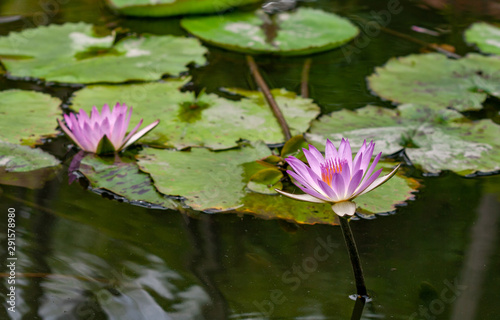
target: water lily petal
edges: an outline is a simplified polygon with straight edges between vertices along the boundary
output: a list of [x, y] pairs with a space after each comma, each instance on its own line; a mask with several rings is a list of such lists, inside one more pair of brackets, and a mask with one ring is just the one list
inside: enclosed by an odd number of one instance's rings
[[296, 181], [292, 181], [293, 183], [297, 185], [298, 184], [294, 182], [296, 182], [300, 183], [303, 187], [314, 189], [306, 180], [299, 175], [292, 171], [288, 170], [287, 169], [287, 173]]
[[356, 209], [356, 205], [354, 202], [350, 201], [341, 201], [343, 202], [338, 202], [332, 205], [332, 209], [337, 215], [341, 216], [341, 217], [346, 215], [351, 216], [355, 215]]
[[338, 157], [338, 154], [336, 149], [332, 142], [331, 142], [328, 138], [326, 142], [325, 155], [325, 161], [332, 160]]
[[325, 161], [325, 160], [321, 152], [318, 151], [313, 145], [309, 145], [309, 152], [316, 158], [319, 163], [324, 163]]
[[359, 195], [376, 180], [379, 176], [382, 171], [382, 168], [378, 170], [365, 181], [363, 181], [355, 191], [353, 195], [353, 197], [357, 197]]
[[352, 175], [352, 152], [350, 144], [348, 140], [349, 139], [343, 139], [343, 140], [340, 147], [339, 148], [339, 158], [347, 160], [349, 167], [349, 175]]
[[351, 179], [351, 171], [350, 167], [348, 163], [346, 163], [343, 165], [342, 172], [339, 174], [341, 175], [343, 179], [344, 185], [346, 189], [345, 191], [347, 191], [347, 187], [349, 186]]
[[318, 180], [318, 184], [322, 190], [327, 196], [330, 200], [334, 202], [338, 200], [339, 198], [335, 192], [328, 184], [321, 180]]
[[[143, 119], [141, 119], [137, 125], [133, 128], [125, 138], [124, 141], [125, 143], [120, 149], [126, 148], [125, 147], [125, 144], [127, 145], [127, 146], [131, 144], [127, 144], [128, 142], [142, 124], [143, 123]], [[137, 139], [132, 142], [132, 143], [135, 142]]]
[[112, 136], [109, 138], [111, 142], [115, 147], [116, 151], [119, 147], [123, 145], [124, 136], [121, 135], [124, 130], [123, 131], [124, 119], [125, 115], [121, 112], [114, 120], [114, 126], [112, 127], [110, 135], [107, 137]]
[[303, 147], [303, 151], [306, 158], [308, 162], [311, 169], [319, 176], [321, 176], [321, 163], [323, 162], [319, 162], [317, 158], [308, 150], [304, 148]]
[[111, 113], [109, 107], [109, 105], [108, 104], [104, 104], [104, 105], [102, 109], [101, 114], [102, 118], [110, 118], [111, 120]]
[[362, 146], [361, 147], [355, 157], [353, 161], [352, 173], [356, 173], [360, 168], [361, 166], [361, 162], [363, 158], [363, 155], [366, 150], [366, 139], [365, 139]]
[[345, 199], [345, 186], [343, 176], [342, 178], [341, 174], [334, 174], [332, 181], [332, 187], [339, 199]]
[[372, 163], [368, 170], [364, 169], [363, 169], [363, 165], [360, 169], [362, 169], [365, 173], [364, 177], [361, 183], [362, 184], [368, 179], [376, 167], [380, 158], [381, 158], [382, 153], [379, 153], [375, 158]]
[[348, 197], [350, 197], [355, 194], [354, 193], [360, 184], [361, 180], [363, 176], [363, 172], [362, 170], [358, 170], [353, 176], [348, 186], [347, 191], [346, 193]]
[[374, 147], [375, 145], [372, 140], [369, 145], [367, 147], [365, 152], [363, 153], [361, 162], [360, 166], [360, 170], [361, 169], [366, 173], [372, 157], [374, 151]]
[[[157, 120], [155, 121], [138, 132], [132, 136], [127, 140], [124, 140], [127, 142], [119, 149], [123, 149], [126, 148], [138, 140], [152, 130], [159, 124], [160, 120]], [[142, 118], [141, 121], [139, 124], [143, 123], [142, 122]]]
[[308, 166], [306, 165], [301, 161], [292, 156], [291, 156], [286, 159], [287, 162], [291, 167], [297, 174], [305, 179], [309, 184], [314, 185], [314, 181], [311, 181], [311, 178], [308, 170]]
[[84, 149], [84, 148], [80, 143], [78, 140], [73, 134], [70, 129], [66, 127], [63, 122], [59, 119], [57, 119], [58, 123], [61, 128], [71, 139], [75, 144], [77, 144], [80, 149]]
[[327, 201], [323, 201], [319, 199], [308, 194], [294, 194], [288, 193], [278, 189], [276, 189], [274, 190], [281, 194], [294, 199], [304, 201], [318, 203], [324, 203]]
[[387, 181], [396, 173], [399, 168], [401, 164], [398, 164], [390, 173], [377, 179], [358, 195], [362, 195], [380, 186]]

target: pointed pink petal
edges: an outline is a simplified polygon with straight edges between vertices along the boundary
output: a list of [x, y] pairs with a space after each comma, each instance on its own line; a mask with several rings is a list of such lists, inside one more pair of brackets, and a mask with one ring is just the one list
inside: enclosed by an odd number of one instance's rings
[[355, 191], [353, 195], [353, 197], [356, 197], [363, 193], [379, 176], [382, 171], [382, 168], [378, 170], [365, 181], [362, 182]]
[[332, 181], [332, 188], [335, 192], [340, 200], [346, 199], [345, 198], [345, 186], [343, 176], [342, 178], [341, 174], [336, 173], [338, 174], [334, 174]]
[[363, 176], [363, 172], [362, 170], [358, 170], [354, 175], [351, 180], [347, 189], [347, 197], [351, 197], [354, 193], [360, 184], [361, 180]]
[[353, 162], [352, 172], [356, 172], [360, 169], [362, 158], [363, 160], [363, 153], [365, 152], [366, 148], [366, 141], [365, 139], [361, 147], [355, 157], [353, 161]]
[[350, 167], [348, 163], [347, 163], [343, 165], [342, 172], [339, 174], [342, 176], [345, 188], [347, 189], [348, 185], [349, 186], [351, 179], [351, 171]]
[[128, 142], [142, 124], [143, 123], [143, 119], [141, 119], [138, 124], [134, 127], [124, 139], [123, 142], [124, 142], [123, 147], [120, 148], [120, 150], [125, 148], [125, 144], [129, 145], [131, 144], [127, 144]]
[[111, 113], [109, 107], [109, 105], [108, 104], [104, 104], [104, 105], [101, 112], [101, 116], [103, 119], [107, 118], [111, 118]]
[[[121, 149], [125, 149], [126, 148], [141, 138], [156, 127], [159, 124], [160, 120], [157, 120], [155, 121], [132, 136], [127, 140], [125, 140], [126, 142], [121, 148]], [[142, 119], [141, 121], [140, 125], [142, 123]]]
[[372, 140], [368, 146], [367, 146], [366, 150], [363, 154], [363, 159], [361, 160], [360, 169], [361, 169], [365, 172], [367, 172], [368, 167], [370, 163], [373, 153], [375, 144], [374, 144]]
[[340, 158], [346, 159], [349, 166], [349, 175], [352, 175], [352, 160], [353, 160], [352, 156], [352, 152], [350, 144], [347, 138], [344, 141], [344, 146], [343, 151], [341, 154], [339, 151]]
[[375, 158], [372, 163], [368, 170], [364, 170], [363, 167], [360, 168], [361, 170], [362, 168], [365, 173], [364, 177], [361, 183], [362, 184], [368, 179], [374, 170], [378, 162], [381, 157], [382, 153], [379, 153]]
[[321, 162], [319, 162], [315, 156], [308, 150], [304, 148], [303, 147], [303, 151], [306, 158], [312, 170], [319, 176], [321, 176]]
[[309, 152], [316, 158], [319, 163], [324, 163], [325, 161], [325, 160], [323, 156], [314, 146], [310, 144], [308, 147], [309, 147]]
[[293, 184], [297, 184], [294, 182], [296, 181], [297, 182], [301, 184], [303, 186], [307, 188], [314, 189], [314, 187], [309, 184], [306, 180], [294, 172], [289, 170], [287, 170], [287, 172], [295, 181], [293, 181], [291, 181], [295, 183]]
[[334, 190], [326, 183], [324, 181], [320, 180], [317, 180], [318, 184], [322, 190], [322, 193], [326, 194], [329, 199], [334, 202], [337, 201], [338, 197]]
[[115, 120], [114, 127], [112, 127], [111, 132], [108, 136], [109, 139], [115, 148], [115, 150], [118, 150], [121, 145], [123, 145], [124, 140], [124, 136], [120, 135], [123, 130], [122, 131], [124, 114], [119, 114], [117, 118]]
[[326, 142], [325, 155], [325, 161], [330, 160], [338, 157], [338, 154], [336, 149], [332, 142], [331, 142], [328, 138]]
[[358, 196], [366, 193], [371, 191], [376, 188], [380, 186], [387, 181], [396, 173], [399, 168], [401, 164], [398, 164], [390, 173], [384, 176], [380, 177], [371, 184], [364, 190], [360, 193], [359, 192]]
[[70, 138], [80, 149], [84, 149], [78, 140], [73, 134], [70, 129], [68, 129], [60, 119], [57, 119], [58, 123], [61, 128]]

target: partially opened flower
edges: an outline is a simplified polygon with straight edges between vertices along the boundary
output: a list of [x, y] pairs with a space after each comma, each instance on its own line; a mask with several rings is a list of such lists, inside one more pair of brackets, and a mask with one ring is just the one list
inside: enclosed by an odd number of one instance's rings
[[143, 121], [143, 119], [126, 135], [132, 113], [132, 106], [130, 109], [124, 104], [117, 103], [111, 112], [107, 104], [104, 105], [100, 114], [95, 105], [89, 115], [81, 108], [78, 114], [64, 115], [66, 126], [58, 118], [58, 123], [64, 131], [82, 150], [99, 154], [118, 152], [126, 148], [146, 134], [159, 124], [159, 120], [157, 120], [141, 130], [137, 132]]
[[353, 160], [350, 144], [347, 139], [342, 139], [338, 151], [331, 141], [327, 140], [326, 144], [325, 157], [313, 146], [309, 144], [309, 150], [303, 149], [308, 162], [309, 166], [292, 156], [285, 159], [294, 171], [287, 170], [288, 174], [295, 179], [294, 183], [306, 194], [292, 194], [279, 190], [275, 190], [280, 193], [291, 198], [304, 201], [323, 203], [331, 203], [333, 211], [340, 216], [349, 215], [354, 215], [357, 205], [351, 200], [372, 190], [381, 185], [394, 175], [399, 165], [391, 172], [385, 176], [379, 177], [382, 169], [374, 170], [381, 156], [380, 152], [370, 165], [371, 158], [373, 154], [375, 143], [371, 142], [367, 145], [365, 141]]

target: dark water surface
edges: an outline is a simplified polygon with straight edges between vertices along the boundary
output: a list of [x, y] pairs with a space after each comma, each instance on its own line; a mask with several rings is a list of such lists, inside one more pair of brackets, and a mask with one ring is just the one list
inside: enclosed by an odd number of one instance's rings
[[[87, 190], [76, 182], [69, 186], [64, 168], [54, 179], [37, 189], [0, 185], [0, 256], [2, 277], [0, 319], [184, 319], [349, 319], [354, 305], [347, 295], [355, 292], [352, 273], [340, 229], [332, 226], [297, 226], [280, 221], [268, 221], [233, 214], [207, 215], [191, 218], [177, 212], [149, 209], [111, 200]], [[424, 177], [416, 170], [413, 174], [424, 185], [414, 200], [390, 215], [353, 222], [352, 227], [359, 249], [369, 291], [374, 300], [365, 307], [362, 319], [499, 319], [500, 257], [500, 176], [465, 178], [446, 172], [437, 177]], [[368, 39], [367, 46], [347, 58], [342, 49], [312, 56], [310, 79], [311, 95], [325, 113], [344, 108], [357, 108], [368, 104], [391, 105], [370, 94], [363, 79], [392, 56], [406, 55], [421, 50], [418, 44], [382, 32]], [[6, 0], [0, 1], [0, 16], [22, 15], [13, 21], [0, 20], [0, 35], [41, 23], [61, 23], [65, 21], [82, 21], [156, 34], [183, 34], [176, 19], [127, 19], [114, 16], [99, 1], [91, 0], [28, 1]], [[428, 42], [444, 42], [455, 46], [460, 55], [472, 50], [463, 43], [462, 32], [477, 16], [448, 8], [441, 12], [422, 9], [414, 2], [402, 2], [402, 12], [392, 16], [388, 27]], [[220, 87], [255, 88], [242, 55], [210, 48], [209, 65], [192, 70], [194, 89], [220, 93]], [[299, 91], [301, 71], [305, 58], [256, 58], [270, 86]], [[303, 4], [333, 11], [353, 19], [371, 19], [371, 11], [385, 10], [388, 1], [311, 1]], [[17, 214], [16, 239], [16, 313], [7, 312], [8, 285], [7, 218], [8, 208], [14, 208]], [[0, 90], [11, 88], [31, 89], [50, 93], [66, 100], [73, 89], [35, 82], [0, 78]], [[437, 27], [451, 31], [438, 39], [409, 31], [412, 24], [430, 28]], [[64, 160], [65, 155], [64, 139], [59, 138], [43, 147]], [[498, 121], [499, 102], [489, 100], [487, 111], [472, 115], [479, 118], [489, 116]]]

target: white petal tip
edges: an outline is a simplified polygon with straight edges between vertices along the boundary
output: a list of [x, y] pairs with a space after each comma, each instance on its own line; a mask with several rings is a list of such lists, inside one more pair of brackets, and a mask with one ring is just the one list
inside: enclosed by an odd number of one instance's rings
[[354, 202], [350, 201], [341, 201], [343, 202], [338, 202], [332, 205], [332, 210], [339, 216], [346, 216], [344, 215], [352, 216], [355, 214], [356, 210], [356, 205]]

